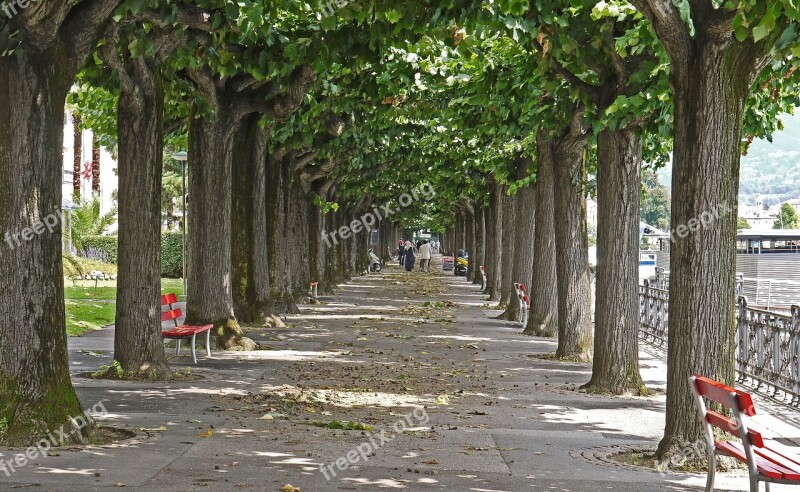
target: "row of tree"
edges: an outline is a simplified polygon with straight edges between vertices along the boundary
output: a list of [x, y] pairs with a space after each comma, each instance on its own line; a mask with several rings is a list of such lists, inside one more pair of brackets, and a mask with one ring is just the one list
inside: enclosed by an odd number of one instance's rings
[[[364, 268], [368, 234], [354, 220], [385, 205], [396, 212], [379, 225], [382, 255], [406, 228], [447, 228], [450, 250], [463, 245], [488, 269], [490, 298], [509, 304], [504, 316], [513, 320], [512, 282], [530, 284], [533, 307], [526, 333], [558, 336], [558, 357], [594, 361], [590, 391], [644, 392], [638, 369], [638, 229], [643, 162], [662, 163], [673, 153], [672, 225], [687, 224], [721, 205], [736, 211], [740, 152], [752, 137], [769, 134], [796, 99], [794, 66], [799, 14], [789, 0], [762, 2], [683, 0], [542, 1], [354, 2], [328, 15], [303, 2], [254, 0], [83, 0], [59, 4], [39, 2], [2, 24], [0, 39], [0, 189], [0, 229], [18, 231], [59, 210], [64, 107], [68, 93], [86, 125], [119, 155], [119, 271], [115, 355], [127, 374], [161, 378], [169, 375], [158, 320], [162, 191], [165, 149], [189, 149], [189, 276], [188, 324], [213, 323], [216, 343], [227, 349], [254, 348], [238, 323], [264, 322], [302, 300], [310, 280], [319, 280], [324, 290]], [[60, 237], [44, 236], [0, 256], [0, 276], [19, 290], [0, 292], [0, 315], [7, 333], [0, 340], [0, 418], [10, 422], [3, 443], [28, 443], [80, 411], [67, 368]], [[686, 378], [695, 371], [730, 383], [733, 378], [735, 212], [706, 229], [676, 239], [672, 249], [667, 429], [659, 452], [664, 456], [701, 436]], [[584, 198], [596, 193], [599, 208], [596, 319], [592, 330]], [[423, 183], [431, 183], [437, 198], [403, 207], [392, 200]], [[322, 234], [344, 230], [329, 248]]]

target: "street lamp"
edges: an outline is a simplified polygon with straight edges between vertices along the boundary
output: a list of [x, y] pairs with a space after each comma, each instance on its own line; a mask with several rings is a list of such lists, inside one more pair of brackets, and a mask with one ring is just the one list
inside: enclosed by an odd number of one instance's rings
[[175, 160], [181, 162], [182, 180], [182, 249], [183, 247], [182, 259], [183, 294], [185, 299], [188, 299], [187, 279], [186, 270], [186, 161], [188, 160], [188, 156], [187, 152], [176, 152], [171, 156]]

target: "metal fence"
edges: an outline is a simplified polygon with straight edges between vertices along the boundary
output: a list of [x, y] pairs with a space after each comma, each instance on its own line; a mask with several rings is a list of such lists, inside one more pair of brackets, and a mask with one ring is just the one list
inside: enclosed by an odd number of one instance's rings
[[793, 405], [800, 403], [800, 307], [793, 305], [790, 314], [783, 314], [759, 309], [749, 308], [745, 297], [739, 297], [737, 311], [737, 350], [736, 354], [737, 378], [738, 382], [748, 382], [757, 389], [765, 391], [772, 397], [783, 396], [790, 399]]
[[[800, 306], [795, 305], [791, 307], [791, 313], [780, 313], [748, 307], [746, 297], [739, 296], [737, 306], [737, 341], [736, 358], [737, 380], [778, 399], [788, 400], [794, 406], [800, 405]], [[668, 317], [669, 291], [651, 286], [647, 280], [639, 290], [640, 312], [640, 339], [647, 344], [666, 349], [668, 341]]]
[[668, 290], [654, 287], [650, 287], [648, 280], [644, 280], [644, 285], [639, 285], [640, 315], [640, 338], [645, 342], [663, 348], [667, 348], [668, 308], [669, 294]]

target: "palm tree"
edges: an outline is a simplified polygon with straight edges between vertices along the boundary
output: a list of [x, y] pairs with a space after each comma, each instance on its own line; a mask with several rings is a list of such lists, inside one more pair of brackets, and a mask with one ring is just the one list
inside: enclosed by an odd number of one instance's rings
[[86, 251], [88, 238], [94, 236], [100, 236], [107, 232], [108, 228], [116, 222], [116, 216], [117, 212], [115, 208], [106, 214], [102, 214], [99, 198], [95, 197], [90, 200], [85, 200], [81, 203], [80, 207], [71, 212], [71, 243], [80, 254], [84, 254]]

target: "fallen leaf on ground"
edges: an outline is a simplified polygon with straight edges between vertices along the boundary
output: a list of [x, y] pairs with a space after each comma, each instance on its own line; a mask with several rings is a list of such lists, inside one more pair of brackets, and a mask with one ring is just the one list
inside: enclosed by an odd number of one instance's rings
[[372, 431], [373, 427], [367, 424], [354, 422], [353, 421], [343, 422], [337, 420], [333, 420], [329, 422], [311, 420], [308, 424], [329, 429], [350, 430]]

